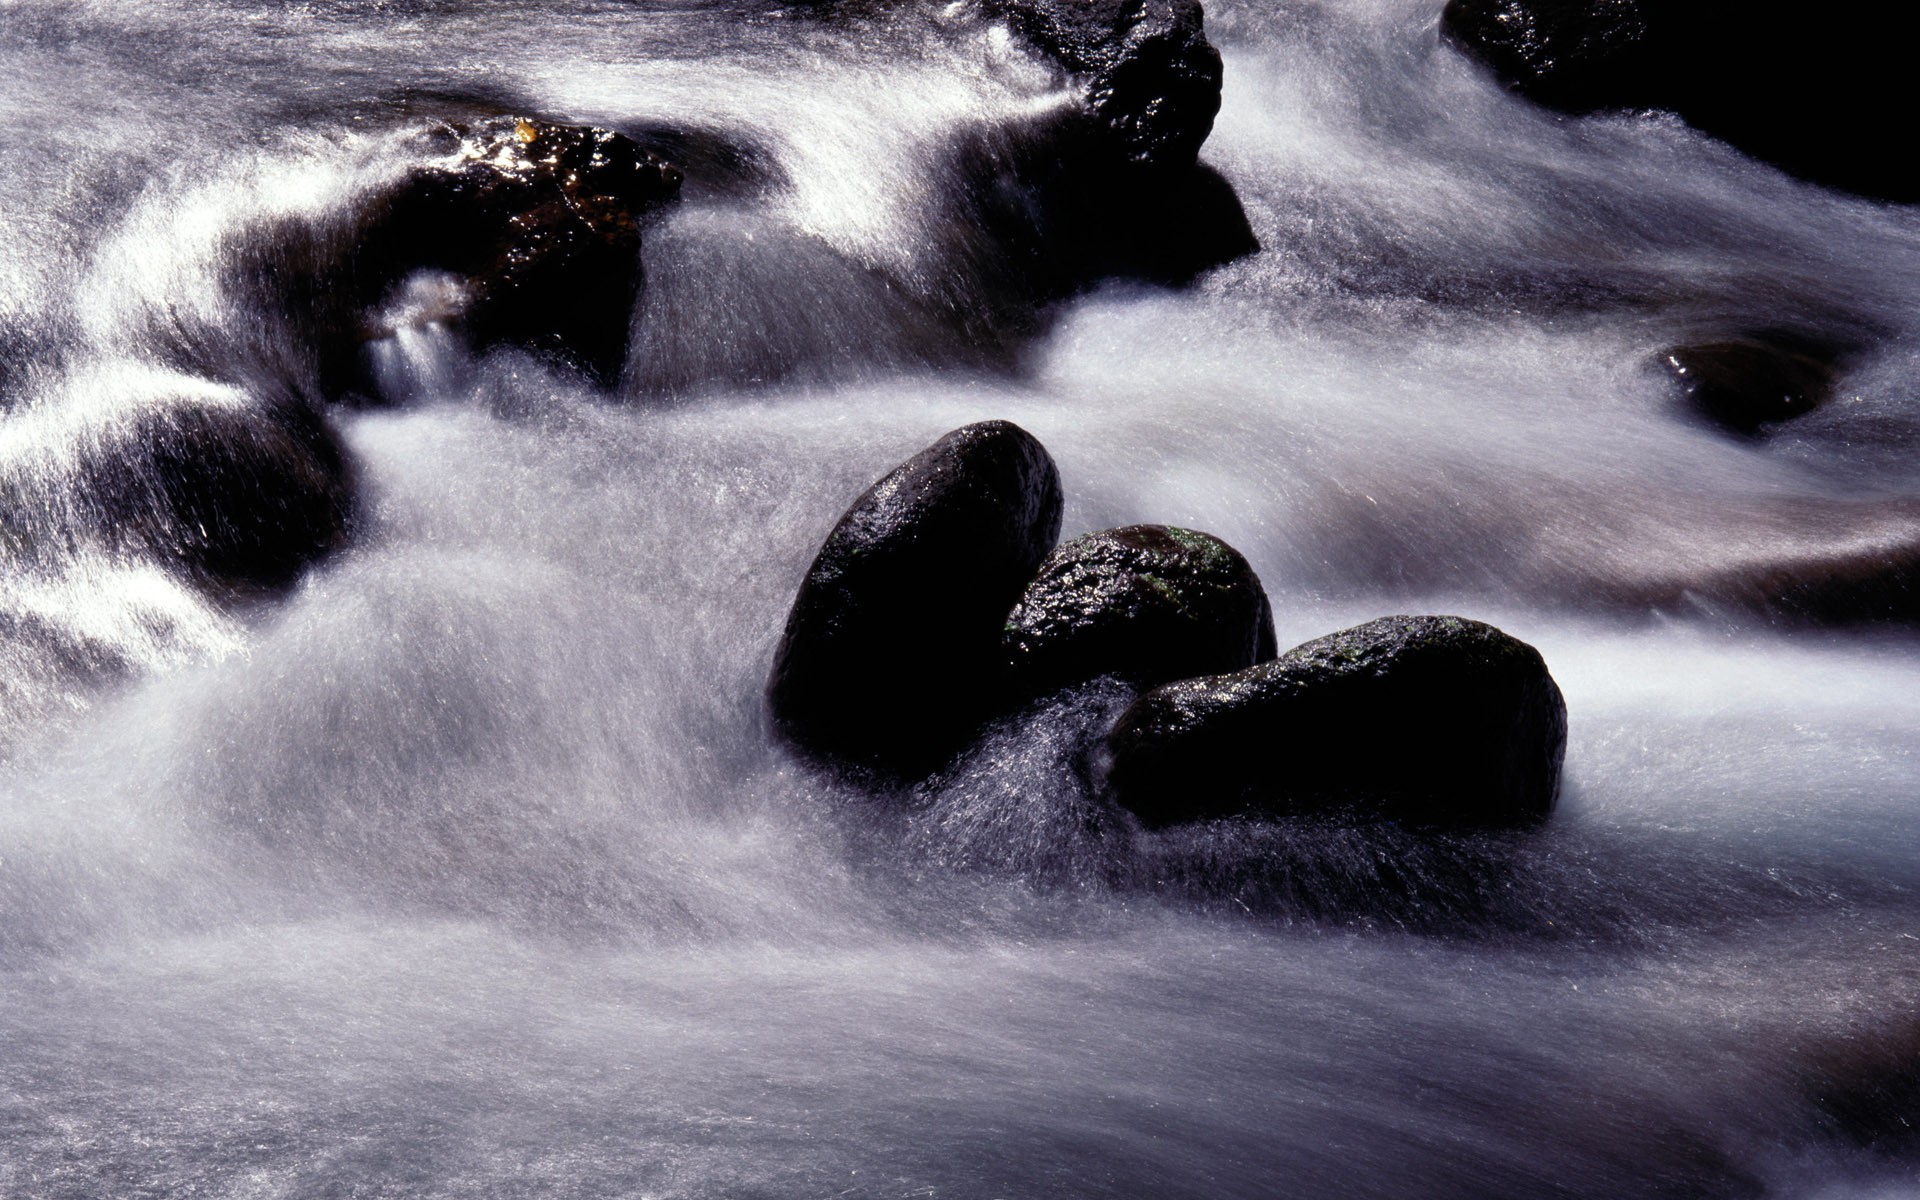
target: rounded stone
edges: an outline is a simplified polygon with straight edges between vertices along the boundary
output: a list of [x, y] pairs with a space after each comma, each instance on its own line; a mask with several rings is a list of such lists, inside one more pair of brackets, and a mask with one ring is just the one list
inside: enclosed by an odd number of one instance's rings
[[228, 404], [191, 401], [145, 405], [87, 454], [83, 465], [96, 521], [112, 543], [141, 548], [207, 586], [243, 595], [286, 588], [314, 562], [345, 545], [351, 528], [355, 480], [343, 446], [327, 421], [307, 404], [289, 400], [280, 403]]
[[1545, 819], [1557, 799], [1567, 731], [1564, 699], [1536, 649], [1485, 623], [1452, 616], [1395, 616], [1380, 619], [1303, 644], [1273, 660], [1238, 672], [1166, 685], [1142, 695], [1121, 717], [1108, 737], [1105, 783], [1109, 795], [1151, 827], [1249, 812], [1282, 815], [1336, 812], [1437, 827], [1514, 827]]
[[989, 420], [953, 431], [891, 471], [860, 497], [837, 523], [801, 583], [776, 654], [768, 691], [770, 713], [779, 732], [795, 746], [818, 757], [904, 774], [934, 766], [960, 747], [989, 714], [1001, 691], [1000, 641], [1007, 614], [1059, 536], [1063, 500], [1057, 468], [1039, 441], [1013, 423]]
[[1007, 662], [1017, 690], [1034, 696], [1110, 674], [1144, 688], [1183, 678], [1234, 671], [1274, 657], [1277, 650], [1270, 607], [1259, 580], [1243, 556], [1221, 540], [1204, 533], [1159, 525], [1137, 525], [1082, 535], [1062, 545], [1050, 555], [1009, 616], [1005, 636]]

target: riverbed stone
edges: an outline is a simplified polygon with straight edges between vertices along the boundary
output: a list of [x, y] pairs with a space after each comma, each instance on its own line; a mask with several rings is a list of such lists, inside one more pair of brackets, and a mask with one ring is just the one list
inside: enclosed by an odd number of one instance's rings
[[1430, 827], [1522, 827], [1547, 817], [1557, 798], [1566, 737], [1565, 702], [1537, 650], [1490, 625], [1456, 616], [1392, 616], [1306, 642], [1271, 661], [1237, 672], [1164, 685], [1143, 695], [1123, 714], [1107, 738], [1104, 780], [1108, 794], [1151, 827], [1243, 813], [1297, 815], [1336, 813]]
[[458, 281], [438, 317], [458, 325], [477, 349], [510, 344], [570, 361], [604, 384], [614, 381], [622, 364], [631, 316], [641, 285], [641, 231], [646, 218], [678, 198], [680, 169], [618, 131], [517, 116], [439, 123], [423, 137], [423, 160], [398, 186], [377, 197], [363, 221], [342, 282], [363, 314], [361, 338], [385, 333], [379, 313], [417, 272], [448, 273]]
[[1192, 166], [1220, 108], [1222, 69], [1220, 55], [1206, 37], [1200, 0], [985, 0], [985, 12], [1005, 21], [1026, 39], [1082, 81], [1088, 110], [1096, 116], [1129, 161], [1168, 169]]
[[1142, 688], [1195, 676], [1228, 673], [1274, 657], [1277, 649], [1270, 606], [1259, 580], [1245, 558], [1224, 542], [1205, 533], [1160, 525], [1137, 525], [1086, 534], [1061, 545], [1049, 556], [1008, 617], [1004, 641], [1010, 674], [1019, 692], [1036, 696], [1110, 674]]
[[1510, 88], [1544, 105], [1569, 113], [1663, 109], [1754, 156], [1807, 179], [1886, 200], [1920, 201], [1920, 161], [1888, 140], [1888, 116], [1911, 110], [1899, 9], [1861, 5], [1843, 12], [1786, 14], [1730, 0], [1450, 0], [1441, 18], [1442, 37], [1487, 65]]
[[800, 586], [779, 644], [768, 690], [769, 710], [777, 729], [792, 745], [815, 757], [904, 775], [929, 769], [960, 748], [997, 703], [1001, 687], [1001, 637], [1008, 613], [1059, 537], [1063, 500], [1057, 468], [1040, 442], [1015, 424], [995, 419], [956, 429], [891, 471], [856, 500], [830, 533]]
[[1668, 348], [1659, 355], [1661, 363], [1679, 384], [1682, 397], [1688, 408], [1729, 431], [1750, 436], [1761, 433], [1767, 426], [1806, 414], [1827, 401], [1832, 395], [1837, 366], [1833, 349], [1791, 336], [1761, 333]]
[[286, 589], [309, 566], [347, 544], [354, 515], [355, 476], [344, 447], [328, 421], [310, 405], [290, 398], [266, 403], [155, 402], [142, 405], [84, 453], [81, 475], [96, 523], [111, 543], [145, 552], [211, 590], [241, 598]]

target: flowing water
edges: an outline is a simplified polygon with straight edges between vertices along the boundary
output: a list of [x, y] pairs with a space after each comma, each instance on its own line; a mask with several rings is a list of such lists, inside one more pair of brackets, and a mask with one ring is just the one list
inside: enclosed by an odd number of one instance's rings
[[[1203, 155], [1235, 188], [1263, 250], [1176, 290], [1113, 282], [1018, 327], [966, 325], [990, 247], [950, 221], [954, 137], [1060, 108], [1066, 84], [959, 7], [829, 21], [754, 6], [601, 0], [0, 0], [0, 75], [11, 117], [0, 179], [0, 607], [0, 1195], [11, 1197], [1887, 1197], [1920, 1193], [1913, 1120], [1920, 1045], [1920, 646], [1901, 628], [1822, 629], [1770, 619], [1729, 583], [1920, 543], [1920, 215], [1798, 183], [1656, 114], [1560, 121], [1510, 96], [1436, 39], [1437, 0], [1219, 0], [1207, 17], [1226, 64], [1224, 108]], [[1545, 828], [1508, 837], [1220, 824], [1146, 834], [1088, 797], [1073, 762], [1118, 697], [1097, 687], [993, 731], [968, 759], [906, 795], [873, 795], [795, 761], [772, 740], [760, 696], [792, 591], [837, 515], [876, 476], [952, 427], [993, 416], [1033, 430], [1060, 463], [1068, 534], [1146, 520], [1208, 529], [1245, 552], [1272, 595], [1283, 646], [1386, 612], [1456, 612], [1493, 621], [1542, 649], [1570, 709], [1565, 794]], [[370, 360], [387, 404], [333, 409], [361, 489], [354, 542], [276, 600], [227, 605], [102, 538], [76, 462], [144, 407], [188, 397], [234, 406], [303, 340], [299, 322], [235, 283], [234, 264], [334, 218], [404, 167], [405, 131], [461, 106], [532, 112], [677, 138], [688, 165], [684, 201], [646, 232], [647, 290], [617, 387], [511, 349], [475, 357], [435, 317], [436, 280], [417, 281]], [[1862, 345], [1832, 405], [1761, 440], [1734, 440], [1685, 414], [1651, 357], [1701, 330], [1784, 323]]]

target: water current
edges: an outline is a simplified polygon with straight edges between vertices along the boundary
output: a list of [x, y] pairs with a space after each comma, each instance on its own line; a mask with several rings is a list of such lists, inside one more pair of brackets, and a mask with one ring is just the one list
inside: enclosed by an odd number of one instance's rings
[[[1799, 182], [1656, 113], [1561, 120], [1511, 95], [1436, 37], [1437, 0], [1212, 0], [1207, 27], [1225, 62], [1224, 106], [1202, 158], [1232, 183], [1262, 248], [1179, 289], [1112, 281], [1017, 328], [955, 333], [980, 246], [950, 226], [951, 137], [1070, 103], [1058, 74], [958, 5], [832, 19], [742, 4], [538, 0], [0, 0], [0, 73], [10, 114], [0, 187], [0, 502], [35, 519], [0, 529], [0, 1109], [0, 1195], [11, 1197], [1884, 1197], [1920, 1194], [1913, 1120], [1920, 1037], [1920, 644], [1897, 626], [1817, 627], [1745, 603], [1744, 585], [1920, 542], [1920, 214]], [[761, 695], [788, 604], [820, 541], [860, 489], [950, 428], [997, 416], [1036, 433], [1060, 463], [1068, 534], [1146, 520], [1207, 529], [1245, 552], [1271, 594], [1283, 647], [1385, 612], [1459, 612], [1538, 645], [1565, 693], [1571, 730], [1560, 809], [1534, 833], [1453, 835], [1225, 822], [1150, 834], [1095, 806], [1070, 763], [1110, 696], [1096, 688], [993, 731], [968, 759], [907, 795], [874, 794], [796, 760], [772, 738]], [[610, 387], [520, 350], [471, 355], [432, 320], [407, 320], [371, 352], [386, 404], [333, 409], [360, 489], [354, 539], [282, 596], [235, 606], [106, 543], [87, 525], [80, 460], [143, 407], [185, 395], [234, 406], [302, 330], [234, 284], [230, 265], [401, 171], [407, 124], [465, 108], [534, 113], [680, 139], [686, 193], [645, 235], [646, 286], [622, 377]], [[1734, 439], [1683, 410], [1654, 352], [1706, 330], [1785, 323], [1858, 344], [1834, 403], [1761, 439]]]

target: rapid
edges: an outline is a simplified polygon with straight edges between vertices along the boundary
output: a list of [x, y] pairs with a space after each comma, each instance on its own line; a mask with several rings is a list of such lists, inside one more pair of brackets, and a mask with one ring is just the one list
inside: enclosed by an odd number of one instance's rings
[[[954, 131], [1031, 119], [1068, 103], [1059, 76], [957, 4], [835, 19], [740, 0], [0, 0], [0, 72], [12, 116], [0, 178], [0, 439], [0, 1194], [9, 1197], [1697, 1197], [1882, 1198], [1919, 1192], [1920, 961], [1920, 642], [1899, 623], [1812, 624], [1745, 603], [1748, 586], [1920, 542], [1920, 213], [1800, 182], [1657, 113], [1565, 120], [1525, 103], [1436, 37], [1436, 0], [1211, 0], [1206, 29], [1225, 60], [1223, 107], [1201, 158], [1231, 184], [1261, 249], [1177, 287], [1117, 279], [1018, 319], [989, 319], [993, 245], [951, 221]], [[948, 771], [884, 795], [795, 758], [771, 734], [762, 693], [793, 590], [836, 519], [872, 480], [952, 427], [1012, 419], [1058, 460], [1068, 535], [1141, 521], [1206, 529], [1245, 553], [1271, 596], [1282, 647], [1388, 612], [1462, 613], [1537, 645], [1566, 696], [1570, 734], [1559, 810], [1524, 835], [1224, 823], [1147, 832], [1095, 807], [1071, 768], [1079, 737], [1115, 700], [1096, 687], [999, 726]], [[353, 539], [277, 596], [229, 602], [114, 546], [86, 506], [94, 453], [146, 406], [183, 394], [238, 407], [303, 353], [303, 329], [235, 271], [403, 170], [407, 123], [477, 108], [631, 129], [683, 163], [686, 191], [645, 233], [643, 290], [619, 378], [606, 383], [512, 346], [474, 353], [435, 321], [431, 279], [370, 350], [377, 402], [330, 408], [358, 484]], [[1834, 403], [1761, 439], [1733, 439], [1680, 408], [1655, 352], [1727, 322], [1800, 324], [1860, 346]]]

